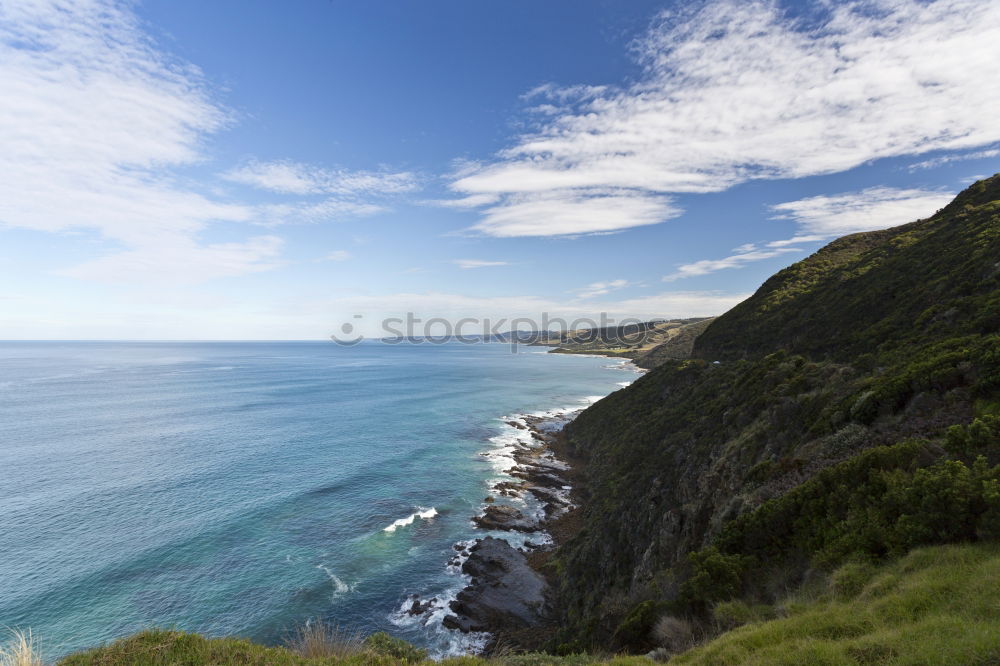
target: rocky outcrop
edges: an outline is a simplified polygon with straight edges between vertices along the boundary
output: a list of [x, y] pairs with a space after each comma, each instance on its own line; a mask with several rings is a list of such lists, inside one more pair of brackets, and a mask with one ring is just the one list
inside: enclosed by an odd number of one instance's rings
[[526, 532], [538, 531], [541, 527], [537, 522], [530, 519], [517, 509], [508, 505], [491, 504], [485, 508], [482, 516], [473, 517], [473, 521], [479, 528], [489, 530], [514, 530]]
[[472, 582], [449, 604], [453, 614], [444, 618], [443, 626], [465, 632], [523, 628], [535, 624], [545, 617], [546, 609], [546, 584], [543, 578], [528, 565], [525, 555], [501, 539], [487, 537], [478, 541], [470, 550], [469, 556], [461, 570], [472, 577]]

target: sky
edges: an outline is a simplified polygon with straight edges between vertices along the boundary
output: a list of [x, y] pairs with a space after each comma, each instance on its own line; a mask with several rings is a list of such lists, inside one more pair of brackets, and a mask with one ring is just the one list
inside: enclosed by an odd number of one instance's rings
[[0, 5], [0, 339], [322, 339], [341, 331], [377, 337], [387, 316], [421, 319], [411, 333], [422, 334], [429, 318], [478, 321], [523, 318], [645, 319], [718, 315], [752, 294], [766, 278], [844, 234], [893, 226], [932, 215], [968, 184], [1000, 170], [1000, 86], [993, 85], [1000, 56], [1000, 3], [988, 0], [892, 0], [807, 2], [599, 0], [426, 1], [270, 0], [4, 0]]

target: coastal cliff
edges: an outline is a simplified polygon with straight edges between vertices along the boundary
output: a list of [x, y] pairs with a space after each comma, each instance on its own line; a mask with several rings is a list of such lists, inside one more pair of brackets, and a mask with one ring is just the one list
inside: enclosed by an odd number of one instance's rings
[[586, 465], [582, 528], [546, 565], [558, 581], [558, 603], [564, 628], [549, 646], [564, 652], [598, 647], [642, 651], [658, 647], [651, 630], [664, 617], [678, 618], [704, 633], [714, 626], [713, 610], [723, 602], [773, 603], [784, 593], [852, 558], [879, 560], [896, 557], [919, 545], [995, 538], [1000, 496], [982, 489], [998, 482], [1000, 431], [1000, 175], [975, 184], [932, 217], [895, 228], [843, 237], [769, 279], [751, 298], [710, 323], [694, 343], [691, 360], [665, 362], [625, 390], [614, 393], [583, 412], [562, 434], [567, 448]]

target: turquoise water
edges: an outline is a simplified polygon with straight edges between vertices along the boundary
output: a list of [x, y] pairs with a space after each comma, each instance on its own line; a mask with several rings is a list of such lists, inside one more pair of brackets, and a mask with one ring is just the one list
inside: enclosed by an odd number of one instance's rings
[[270, 643], [280, 642], [292, 628], [317, 617], [366, 631], [386, 629], [440, 653], [468, 649], [470, 638], [441, 629], [438, 623], [409, 622], [396, 612], [409, 594], [444, 595], [461, 587], [461, 577], [445, 568], [454, 543], [481, 535], [470, 523], [498, 470], [484, 455], [505, 435], [502, 416], [582, 405], [635, 377], [611, 359], [547, 354], [526, 347], [514, 355], [506, 345], [392, 345], [365, 343], [349, 348], [327, 343], [120, 343], [0, 342], [0, 626], [31, 628], [50, 658], [152, 626], [169, 626], [216, 635], [239, 634]]

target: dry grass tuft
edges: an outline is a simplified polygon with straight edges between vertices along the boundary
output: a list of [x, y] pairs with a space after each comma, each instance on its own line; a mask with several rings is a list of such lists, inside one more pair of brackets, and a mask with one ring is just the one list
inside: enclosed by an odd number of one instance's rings
[[287, 643], [289, 649], [305, 658], [347, 658], [367, 652], [363, 637], [359, 632], [345, 629], [339, 626], [322, 621], [316, 621], [308, 623], [297, 630]]
[[667, 615], [660, 618], [654, 626], [652, 633], [656, 644], [672, 653], [680, 653], [692, 647], [695, 641], [692, 626], [687, 621]]
[[32, 634], [30, 629], [26, 631], [18, 630], [11, 630], [11, 637], [6, 645], [0, 645], [0, 666], [44, 666], [41, 659], [37, 654]]

